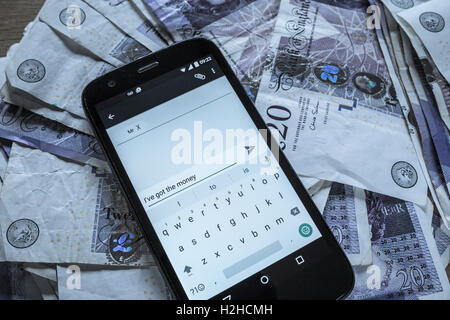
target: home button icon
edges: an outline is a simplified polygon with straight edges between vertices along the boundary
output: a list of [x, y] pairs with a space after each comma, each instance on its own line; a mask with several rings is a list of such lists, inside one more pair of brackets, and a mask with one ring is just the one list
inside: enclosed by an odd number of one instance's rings
[[264, 275], [264, 277], [263, 275], [260, 279], [261, 283], [265, 285], [269, 282], [269, 278], [268, 277]]

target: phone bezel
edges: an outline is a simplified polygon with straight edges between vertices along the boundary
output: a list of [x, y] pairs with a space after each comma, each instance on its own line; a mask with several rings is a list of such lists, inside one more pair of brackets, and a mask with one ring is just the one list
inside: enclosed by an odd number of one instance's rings
[[[218, 47], [210, 41], [202, 38], [196, 38], [178, 43], [110, 72], [91, 82], [83, 92], [82, 99], [85, 112], [93, 127], [95, 134], [116, 177], [131, 207], [134, 211], [148, 245], [154, 253], [158, 265], [168, 283], [172, 289], [177, 299], [188, 299], [188, 298], [150, 221], [107, 134], [106, 130], [95, 107], [99, 103], [137, 86], [165, 73], [188, 64], [197, 59], [211, 54], [217, 62], [257, 127], [261, 129], [267, 129], [267, 126]], [[329, 270], [322, 269], [321, 273], [326, 272], [336, 274], [332, 282], [322, 283], [320, 274], [316, 274], [317, 285], [323, 288], [324, 293], [323, 298], [331, 298], [340, 299], [348, 295], [354, 286], [354, 275], [349, 262], [312, 200], [303, 186], [294, 170], [280, 149], [279, 164], [293, 186], [315, 224], [320, 231], [324, 240], [330, 248], [331, 252], [321, 266], [329, 266]], [[139, 69], [155, 61], [159, 62], [157, 66], [145, 72], [139, 73]], [[108, 82], [113, 80], [117, 83], [114, 87], [109, 87]], [[307, 273], [308, 283], [311, 283], [312, 273]], [[270, 131], [268, 131], [268, 141], [270, 141]]]

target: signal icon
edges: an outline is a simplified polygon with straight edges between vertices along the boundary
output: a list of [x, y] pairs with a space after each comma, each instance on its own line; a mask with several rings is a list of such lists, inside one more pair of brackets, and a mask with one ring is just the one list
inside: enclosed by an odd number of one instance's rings
[[185, 72], [186, 70], [185, 66], [184, 68], [181, 68], [180, 70], [181, 72]]

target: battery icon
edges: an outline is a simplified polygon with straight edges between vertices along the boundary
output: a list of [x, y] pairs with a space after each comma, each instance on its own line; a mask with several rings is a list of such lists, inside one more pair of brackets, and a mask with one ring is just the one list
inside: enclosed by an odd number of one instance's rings
[[194, 63], [195, 68], [199, 67], [199, 64], [196, 60]]

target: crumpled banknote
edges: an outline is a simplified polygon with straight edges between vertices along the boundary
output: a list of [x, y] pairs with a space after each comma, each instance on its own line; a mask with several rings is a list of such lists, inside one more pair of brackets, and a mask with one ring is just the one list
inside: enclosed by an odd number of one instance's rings
[[[81, 90], [94, 78], [173, 42], [196, 37], [207, 37], [219, 46], [270, 128], [279, 131], [286, 155], [354, 268], [357, 283], [349, 299], [450, 299], [449, 283], [445, 270], [450, 258], [449, 205], [450, 169], [449, 143], [450, 103], [446, 59], [447, 42], [442, 36], [448, 28], [448, 3], [435, 0], [372, 0], [368, 1], [294, 0], [199, 1], [189, 0], [48, 0], [36, 19], [26, 27], [22, 42], [11, 47], [6, 58], [0, 59], [0, 299], [171, 299], [171, 294], [154, 263], [133, 215], [106, 163], [81, 106]], [[370, 12], [381, 13], [381, 26], [373, 28], [368, 24]], [[441, 217], [433, 214], [434, 205]]]
[[[441, 48], [444, 50], [447, 45], [445, 40], [436, 40], [436, 36], [444, 35], [443, 30], [437, 31], [442, 28], [442, 20], [445, 22], [444, 16], [433, 9], [435, 7], [430, 0], [398, 1], [382, 0], [384, 5], [392, 15], [395, 20], [401, 27], [403, 32], [405, 32], [412, 43], [415, 51], [418, 57], [418, 62], [423, 66], [425, 74], [425, 81], [430, 85], [437, 104], [442, 119], [450, 131], [450, 97], [448, 94], [450, 91], [450, 84], [442, 74], [437, 66], [439, 64], [442, 71], [448, 73], [448, 66], [445, 61], [446, 57], [436, 53], [436, 48]], [[437, 7], [442, 12], [442, 6], [448, 6], [448, 1], [441, 1]], [[433, 41], [438, 42], [436, 46], [428, 48], [426, 44], [430, 45]], [[436, 60], [429, 56], [430, 51], [435, 52], [434, 56]], [[436, 30], [436, 32], [427, 30], [425, 26], [431, 30]], [[421, 37], [427, 39], [422, 41]]]
[[33, 263], [23, 263], [22, 265], [25, 270], [40, 277], [45, 278], [52, 281], [57, 281], [57, 275], [56, 266], [55, 264]]
[[80, 0], [47, 0], [44, 5], [39, 14], [39, 18], [55, 30], [91, 52], [101, 59], [117, 67], [135, 60], [149, 54], [150, 50], [138, 42], [133, 38], [124, 33], [101, 14], [84, 2]]
[[[58, 291], [60, 300], [84, 300], [88, 299], [97, 300], [162, 300], [171, 299], [171, 293], [160, 274], [156, 266], [152, 266], [145, 268], [134, 268], [112, 267], [85, 265], [70, 265], [66, 266], [58, 265], [57, 269], [58, 279]], [[74, 271], [78, 272], [79, 278], [74, 275]]]
[[255, 105], [269, 126], [279, 131], [284, 151], [297, 173], [337, 182], [387, 194], [423, 205], [426, 201], [427, 187], [422, 168], [407, 130], [401, 109], [396, 102], [391, 80], [374, 32], [366, 27], [366, 4], [351, 9], [314, 1], [303, 7], [295, 1], [282, 1], [270, 47], [269, 56], [271, 60], [270, 67], [264, 70]]
[[[19, 143], [51, 153], [69, 160], [91, 165], [100, 169], [110, 170], [102, 151], [96, 139], [89, 135], [76, 131], [57, 122], [46, 118], [21, 107], [9, 104], [5, 102], [0, 97], [0, 138]], [[4, 165], [0, 164], [0, 168], [7, 169]]]
[[442, 37], [443, 34], [448, 34], [450, 26], [447, 24], [450, 20], [450, 3], [447, 1], [431, 0], [410, 8], [399, 13], [399, 15], [414, 31], [424, 45], [440, 72], [449, 83], [450, 81], [450, 67], [448, 61], [448, 56], [450, 53], [450, 47], [448, 43], [448, 39]]
[[333, 183], [329, 195], [323, 215], [324, 219], [334, 235], [339, 244], [346, 254], [352, 265], [368, 265], [372, 263], [371, 242], [370, 244], [371, 235], [369, 227], [367, 212], [366, 201], [364, 190], [350, 186], [337, 183]]
[[[134, 4], [130, 1], [124, 1], [116, 2], [92, 0], [83, 0], [87, 3], [124, 32], [126, 34], [134, 39], [152, 51], [156, 51], [166, 46], [166, 44], [161, 39], [155, 28], [149, 20], [147, 20], [146, 16], [132, 5]], [[69, 1], [68, 4], [72, 4], [74, 3]]]
[[[36, 21], [9, 58], [6, 70], [7, 83], [9, 90], [17, 96], [24, 97], [25, 102], [11, 97], [10, 101], [3, 96], [4, 100], [12, 104], [23, 106], [50, 119], [56, 120], [68, 126], [86, 133], [92, 133], [82, 108], [81, 95], [84, 88], [89, 82], [113, 68], [109, 64], [94, 58], [82, 47], [74, 43], [67, 43], [67, 39], [60, 37], [49, 27], [44, 23]], [[66, 118], [54, 118], [52, 108], [65, 112]], [[71, 119], [81, 119], [86, 122], [86, 126], [75, 126]], [[42, 46], [43, 42], [47, 45]]]
[[[401, 36], [398, 26], [389, 12], [381, 10], [385, 19], [381, 21], [382, 30], [377, 29], [377, 36], [381, 49], [384, 54], [387, 66], [390, 71], [393, 82], [407, 122], [409, 133], [419, 160], [423, 159], [421, 166], [435, 205], [447, 227], [450, 227], [449, 212], [450, 201], [446, 184], [450, 177], [447, 173], [450, 159], [447, 148], [449, 136], [442, 119], [439, 119], [431, 92], [427, 92], [424, 85], [426, 83], [425, 76], [421, 77], [417, 68], [422, 68], [421, 63], [413, 57], [412, 48], [405, 36]], [[418, 55], [424, 55], [420, 42], [413, 46]], [[408, 40], [415, 41], [412, 37]], [[436, 82], [431, 85], [436, 86]]]
[[41, 290], [35, 281], [32, 275], [24, 270], [23, 265], [20, 263], [0, 262], [0, 300], [42, 300], [44, 299], [42, 295]]
[[4, 57], [0, 58], [0, 88], [6, 82], [6, 78], [5, 71], [7, 63], [7, 57]]
[[279, 2], [267, 0], [233, 1], [219, 3], [204, 1], [196, 1], [192, 2], [184, 0], [144, 0], [175, 40], [179, 41], [195, 37], [203, 37], [209, 39], [217, 44], [228, 61], [239, 79], [246, 89], [249, 96], [254, 100], [258, 89], [260, 79], [266, 60], [267, 51], [276, 16], [278, 12]]
[[150, 22], [152, 26], [157, 32], [160, 37], [169, 45], [173, 44], [175, 42], [174, 41], [170, 34], [165, 28], [164, 26], [159, 20], [152, 10], [146, 5], [145, 0], [128, 0], [136, 9], [138, 11]]
[[121, 265], [144, 265], [153, 263], [153, 258], [149, 253], [141, 232], [135, 220], [134, 214], [130, 211], [113, 178], [111, 173], [98, 171], [92, 167], [62, 160], [48, 153], [14, 144], [10, 156], [6, 175], [0, 197], [1, 207], [0, 222], [6, 261], [61, 263], [75, 263]]
[[431, 228], [426, 222], [426, 213], [416, 205], [406, 201], [370, 192], [366, 192], [369, 222], [371, 230], [371, 239], [373, 262], [369, 267], [355, 267], [356, 280], [354, 289], [348, 299], [450, 299], [450, 285], [431, 233]]

